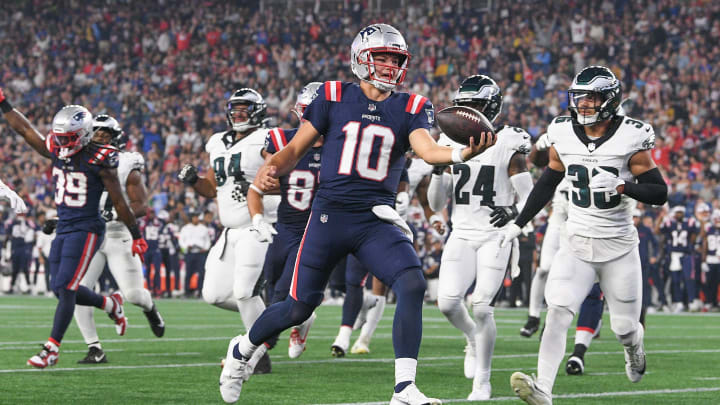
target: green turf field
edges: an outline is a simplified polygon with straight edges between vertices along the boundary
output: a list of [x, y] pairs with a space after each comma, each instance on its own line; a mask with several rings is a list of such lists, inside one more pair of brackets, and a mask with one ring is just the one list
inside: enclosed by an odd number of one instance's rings
[[[0, 297], [0, 404], [45, 403], [62, 404], [109, 403], [180, 404], [221, 403], [218, 387], [219, 363], [225, 352], [229, 338], [240, 332], [238, 314], [214, 308], [200, 301], [160, 300], [157, 304], [167, 323], [166, 336], [160, 339], [153, 337], [139, 308], [126, 305], [130, 325], [125, 337], [117, 337], [110, 320], [100, 311], [96, 312], [99, 333], [110, 362], [99, 366], [86, 366], [75, 363], [85, 355], [86, 348], [73, 322], [61, 348], [59, 363], [48, 370], [33, 370], [24, 362], [36, 353], [49, 334], [56, 301], [50, 298], [16, 297]], [[720, 317], [717, 313], [696, 315], [649, 315], [645, 341], [648, 358], [648, 373], [639, 385], [630, 383], [625, 376], [621, 347], [610, 330], [607, 316], [599, 339], [595, 340], [586, 357], [586, 376], [564, 376], [564, 362], [555, 387], [555, 404], [720, 404]], [[329, 349], [339, 326], [340, 306], [320, 307], [304, 356], [297, 360], [287, 359], [287, 333], [272, 353], [273, 374], [253, 377], [245, 384], [239, 404], [287, 404], [388, 403], [394, 382], [392, 346], [390, 334], [394, 305], [388, 307], [367, 356], [350, 355], [345, 359], [332, 359]], [[462, 369], [464, 340], [435, 307], [426, 306], [423, 342], [421, 349], [417, 381], [423, 393], [453, 402], [463, 402], [471, 389], [471, 381], [464, 378]], [[512, 396], [508, 377], [514, 371], [535, 372], [538, 340], [519, 337], [518, 331], [525, 319], [525, 311], [499, 309], [496, 313], [498, 332], [492, 376], [493, 396], [500, 403], [520, 403]]]

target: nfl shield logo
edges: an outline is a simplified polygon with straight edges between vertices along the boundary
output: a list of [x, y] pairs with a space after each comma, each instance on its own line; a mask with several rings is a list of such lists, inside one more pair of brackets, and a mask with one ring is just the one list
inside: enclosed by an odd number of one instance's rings
[[371, 113], [372, 112], [376, 111], [376, 105], [374, 104], [369, 104], [368, 109]]
[[321, 222], [323, 223], [327, 223], [328, 219], [328, 215], [326, 214], [321, 214], [320, 219]]
[[321, 157], [320, 153], [315, 153], [314, 155], [314, 159], [315, 161], [319, 161]]
[[588, 147], [589, 152], [593, 152], [596, 148], [596, 147], [595, 143], [589, 143], [587, 147]]

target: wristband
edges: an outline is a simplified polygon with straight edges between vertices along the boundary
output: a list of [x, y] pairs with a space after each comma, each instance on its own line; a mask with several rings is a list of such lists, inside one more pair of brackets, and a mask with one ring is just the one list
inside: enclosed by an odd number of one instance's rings
[[265, 195], [264, 194], [264, 192], [258, 187], [253, 184], [250, 184], [249, 188], [253, 190], [259, 194], [261, 196]]
[[133, 239], [134, 240], [141, 239], [142, 237], [142, 235], [137, 225], [136, 224], [128, 228], [129, 230]]
[[454, 148], [452, 152], [451, 158], [453, 163], [463, 163], [464, 159], [462, 157], [462, 149], [460, 148]]
[[7, 113], [13, 110], [13, 108], [12, 106], [7, 99], [6, 99], [1, 102], [0, 103], [0, 111], [1, 109], [3, 113]]

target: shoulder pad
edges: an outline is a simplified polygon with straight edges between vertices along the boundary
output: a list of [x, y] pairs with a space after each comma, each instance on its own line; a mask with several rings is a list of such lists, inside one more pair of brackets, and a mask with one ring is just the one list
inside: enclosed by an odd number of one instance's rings
[[117, 168], [119, 161], [119, 150], [113, 146], [108, 144], [99, 144], [92, 142], [87, 146], [90, 157], [87, 163], [94, 165], [110, 168]]
[[506, 124], [498, 133], [498, 142], [502, 141], [508, 148], [524, 154], [530, 153], [532, 147], [531, 138], [529, 134], [522, 128], [507, 126]]
[[222, 132], [214, 133], [208, 140], [205, 146], [205, 150], [207, 153], [211, 153], [214, 149], [220, 146], [224, 147], [224, 145], [222, 141], [222, 136], [228, 131], [226, 131]]
[[405, 111], [411, 114], [415, 114], [419, 113], [428, 101], [428, 98], [420, 95], [414, 94], [410, 94], [407, 102]]
[[625, 116], [621, 125], [621, 127], [624, 131], [628, 131], [633, 140], [634, 149], [640, 151], [653, 149], [655, 145], [655, 135], [653, 127], [648, 123]]
[[324, 90], [325, 100], [335, 102], [340, 102], [342, 99], [342, 82], [338, 81], [326, 81], [323, 85]]
[[126, 159], [129, 163], [131, 170], [138, 170], [142, 171], [144, 168], [144, 157], [140, 153], [136, 152], [120, 152], [120, 159]]

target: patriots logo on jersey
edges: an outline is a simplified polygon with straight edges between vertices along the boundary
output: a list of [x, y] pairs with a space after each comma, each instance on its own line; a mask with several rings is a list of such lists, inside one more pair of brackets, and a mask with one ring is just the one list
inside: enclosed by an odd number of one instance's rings
[[432, 125], [434, 124], [434, 110], [432, 109], [426, 109], [425, 111], [427, 115], [428, 121], [429, 124]]
[[320, 219], [321, 223], [327, 223], [328, 221], [328, 214], [321, 214]]
[[372, 112], [376, 111], [376, 105], [374, 104], [369, 104], [368, 109], [371, 113]]

